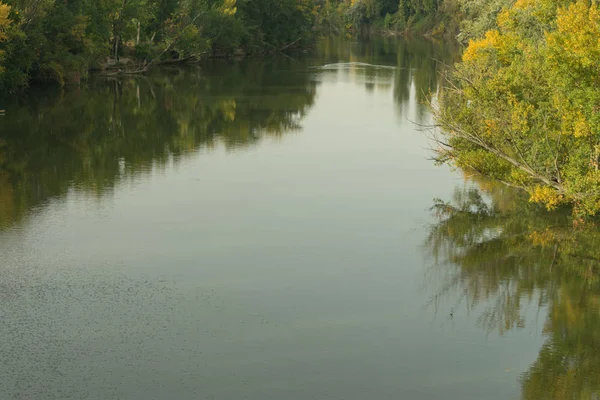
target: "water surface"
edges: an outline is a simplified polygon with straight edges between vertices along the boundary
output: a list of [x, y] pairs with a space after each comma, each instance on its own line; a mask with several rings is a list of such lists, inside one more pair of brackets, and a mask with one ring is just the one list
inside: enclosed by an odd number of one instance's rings
[[[425, 102], [443, 84], [439, 72], [458, 55], [451, 46], [411, 40], [375, 39], [367, 42], [325, 39], [314, 54], [258, 60], [208, 61], [202, 65], [152, 71], [148, 76], [125, 79], [95, 79], [87, 87], [65, 91], [47, 90], [5, 100], [6, 115], [0, 122], [0, 395], [2, 399], [443, 399], [592, 398], [598, 387], [598, 265], [595, 236], [582, 242], [563, 215], [546, 214], [517, 195], [432, 163], [429, 141], [414, 125], [432, 123]], [[589, 264], [570, 262], [572, 252]], [[564, 243], [582, 243], [576, 250]]]

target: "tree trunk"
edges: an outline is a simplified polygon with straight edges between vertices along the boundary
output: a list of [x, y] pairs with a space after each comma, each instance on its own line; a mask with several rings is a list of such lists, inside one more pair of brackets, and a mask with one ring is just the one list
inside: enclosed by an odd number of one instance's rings
[[120, 36], [116, 35], [118, 36], [115, 36], [114, 51], [114, 56], [118, 64], [119, 60], [119, 46]]

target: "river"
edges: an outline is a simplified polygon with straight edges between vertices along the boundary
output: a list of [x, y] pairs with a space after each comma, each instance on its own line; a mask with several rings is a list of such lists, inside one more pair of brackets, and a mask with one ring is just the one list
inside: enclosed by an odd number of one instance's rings
[[440, 72], [457, 59], [458, 51], [451, 46], [412, 39], [340, 40], [322, 39], [314, 53], [237, 61], [213, 60], [185, 67], [155, 69], [146, 76], [117, 79], [97, 77], [82, 89], [37, 89], [2, 101], [7, 114], [0, 118], [0, 399], [290, 399], [410, 399], [414, 400], [597, 399], [600, 382], [600, 300], [598, 236], [578, 234], [564, 213], [547, 213], [511, 190], [435, 163], [426, 132], [418, 127], [433, 123], [425, 104], [444, 83]]

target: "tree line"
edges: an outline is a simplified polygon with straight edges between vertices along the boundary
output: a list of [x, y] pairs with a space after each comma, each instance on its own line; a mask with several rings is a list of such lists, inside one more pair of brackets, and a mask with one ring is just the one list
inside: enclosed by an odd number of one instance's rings
[[354, 32], [373, 31], [391, 34], [424, 34], [428, 36], [457, 40], [465, 44], [471, 39], [479, 37], [494, 26], [496, 17], [503, 8], [511, 5], [514, 0], [355, 0], [318, 0], [318, 26], [329, 31], [345, 31], [349, 30]]
[[92, 69], [136, 70], [127, 63], [149, 64], [173, 60], [197, 59], [202, 55], [227, 55], [279, 51], [287, 47], [308, 45], [313, 39], [314, 2], [309, 0], [1, 0], [0, 5], [0, 90], [12, 90], [26, 86], [31, 82], [78, 83]]
[[9, 91], [24, 87], [33, 82], [78, 83], [87, 76], [88, 71], [96, 69], [112, 72], [143, 72], [149, 65], [171, 61], [194, 60], [209, 56], [228, 56], [283, 51], [293, 48], [310, 46], [319, 33], [355, 33], [369, 31], [428, 33], [433, 36], [448, 36], [464, 42], [481, 35], [495, 23], [495, 15], [512, 0], [339, 0], [82, 0], [0, 0], [0, 90]]

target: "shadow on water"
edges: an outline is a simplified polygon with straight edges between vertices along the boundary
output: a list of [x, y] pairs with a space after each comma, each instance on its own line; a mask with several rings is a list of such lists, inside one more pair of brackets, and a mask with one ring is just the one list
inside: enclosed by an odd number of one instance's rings
[[[407, 107], [411, 99], [411, 87], [417, 98], [417, 118], [423, 118], [427, 112], [423, 104], [425, 97], [439, 88], [441, 59], [448, 61], [456, 54], [454, 48], [426, 41], [391, 39], [349, 42], [336, 38], [322, 40], [314, 55], [233, 62], [210, 60], [198, 67], [156, 69], [148, 76], [119, 79], [94, 79], [87, 87], [65, 90], [51, 89], [33, 91], [1, 101], [6, 113], [0, 125], [0, 229], [18, 222], [34, 208], [75, 189], [97, 197], [112, 191], [120, 181], [134, 180], [155, 168], [163, 168], [200, 149], [211, 149], [220, 143], [228, 149], [238, 149], [255, 144], [265, 136], [278, 138], [288, 133], [301, 130], [301, 122], [315, 101], [320, 80], [347, 80], [364, 86], [366, 91], [380, 90], [393, 91], [399, 110]], [[346, 67], [320, 71], [313, 68], [334, 63], [346, 63]]]
[[436, 271], [444, 275], [444, 282], [436, 297], [438, 301], [455, 301], [471, 310], [479, 307], [478, 322], [488, 331], [498, 330], [501, 335], [535, 322], [527, 319], [525, 309], [531, 307], [547, 314], [543, 329], [545, 341], [536, 360], [521, 377], [522, 399], [596, 399], [600, 391], [600, 231], [597, 226], [574, 226], [567, 210], [550, 213], [534, 204], [529, 203], [523, 194], [498, 184], [478, 180], [476, 184], [458, 188], [451, 203], [437, 200], [433, 208], [438, 221], [431, 228], [425, 247], [433, 259]]

